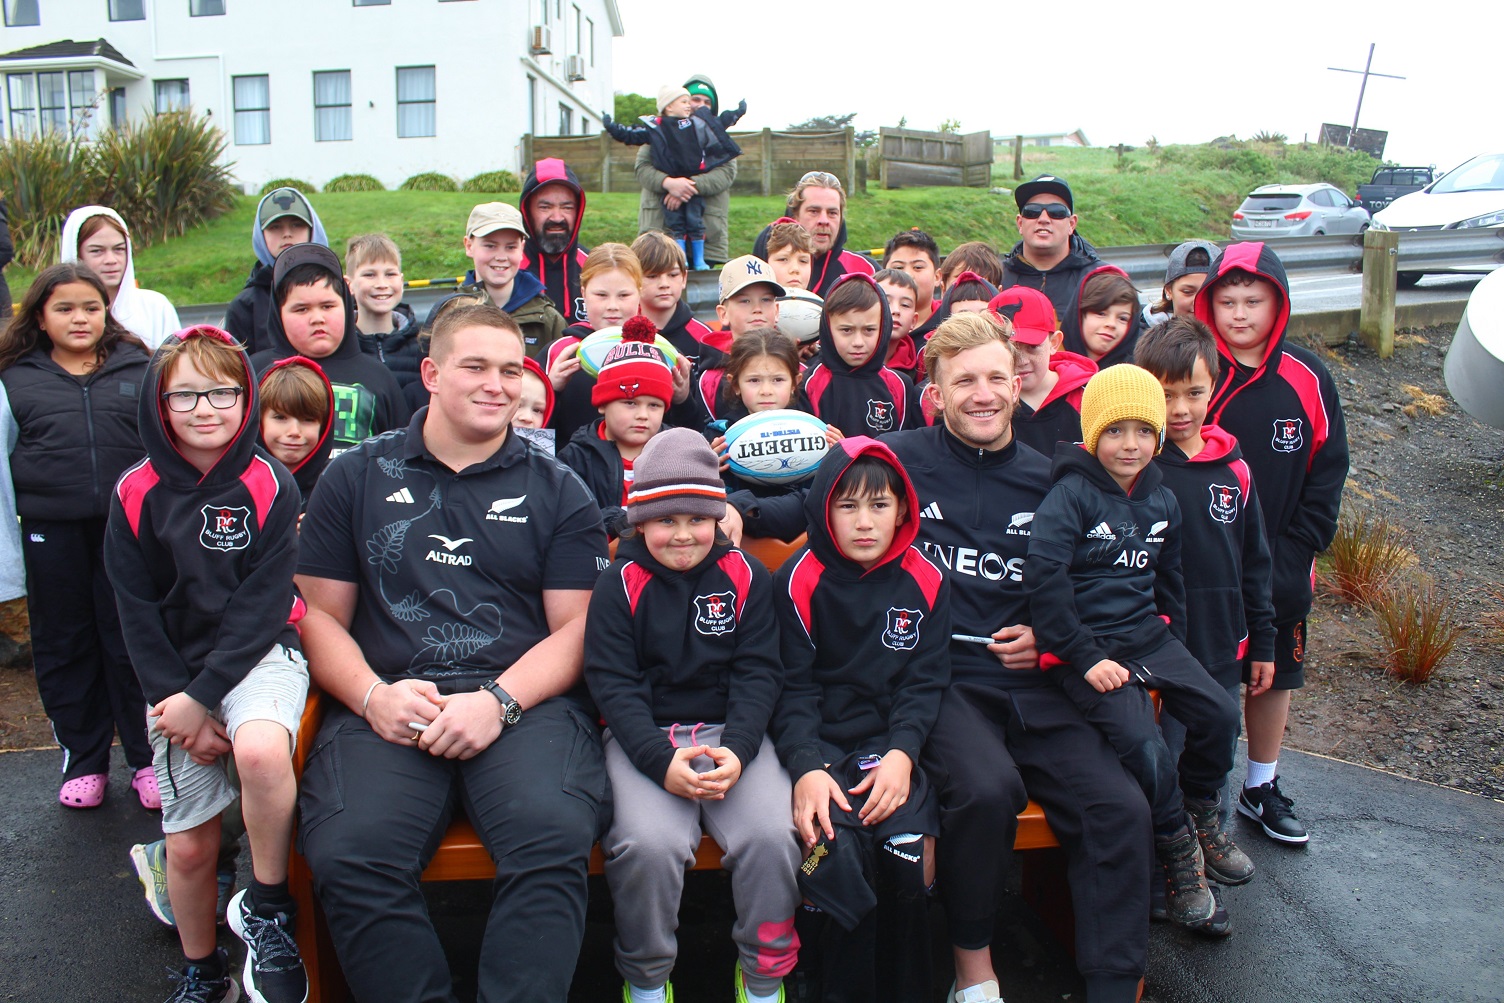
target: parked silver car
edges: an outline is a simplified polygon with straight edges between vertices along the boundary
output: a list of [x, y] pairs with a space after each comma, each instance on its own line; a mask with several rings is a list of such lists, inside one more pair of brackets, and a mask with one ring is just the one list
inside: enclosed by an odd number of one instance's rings
[[1327, 234], [1358, 234], [1369, 228], [1371, 215], [1332, 185], [1320, 183], [1297, 185], [1266, 185], [1253, 190], [1233, 215], [1230, 235], [1236, 240], [1259, 240]]

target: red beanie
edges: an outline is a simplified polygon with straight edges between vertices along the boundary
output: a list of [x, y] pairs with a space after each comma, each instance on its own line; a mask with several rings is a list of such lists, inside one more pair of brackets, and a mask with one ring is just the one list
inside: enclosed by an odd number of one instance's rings
[[627, 320], [623, 327], [622, 340], [606, 354], [592, 391], [592, 404], [598, 407], [617, 400], [651, 397], [662, 400], [666, 406], [672, 402], [674, 389], [672, 369], [665, 355], [654, 343], [658, 331], [651, 321], [640, 315]]

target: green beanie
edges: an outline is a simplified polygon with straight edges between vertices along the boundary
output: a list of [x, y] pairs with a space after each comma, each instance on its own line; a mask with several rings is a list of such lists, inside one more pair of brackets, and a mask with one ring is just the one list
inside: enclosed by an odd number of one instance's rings
[[703, 80], [693, 79], [686, 82], [684, 86], [692, 96], [697, 95], [709, 99], [713, 107], [718, 107], [718, 97], [713, 87]]

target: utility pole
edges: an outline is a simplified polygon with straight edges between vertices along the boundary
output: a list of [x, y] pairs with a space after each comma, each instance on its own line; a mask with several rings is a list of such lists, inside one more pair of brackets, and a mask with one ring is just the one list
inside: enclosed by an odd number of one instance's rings
[[1329, 70], [1338, 72], [1359, 73], [1363, 76], [1352, 126], [1349, 132], [1347, 147], [1352, 148], [1358, 125], [1359, 118], [1367, 81], [1370, 76], [1404, 80], [1405, 76], [1399, 76], [1374, 72], [1371, 69], [1375, 45], [1371, 43], [1367, 61], [1364, 69], [1360, 71], [1351, 69], [1328, 67]]

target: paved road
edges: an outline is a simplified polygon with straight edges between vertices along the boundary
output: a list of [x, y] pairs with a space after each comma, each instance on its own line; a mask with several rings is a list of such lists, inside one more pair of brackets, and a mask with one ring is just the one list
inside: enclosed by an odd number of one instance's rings
[[[1504, 992], [1504, 804], [1329, 760], [1287, 752], [1282, 759], [1286, 784], [1314, 835], [1304, 851], [1272, 844], [1239, 823], [1238, 837], [1260, 869], [1252, 884], [1225, 892], [1236, 931], [1227, 941], [1207, 942], [1163, 925], [1153, 928], [1146, 1000], [1155, 1003], [1414, 1001], [1499, 1001]], [[175, 939], [147, 913], [125, 852], [131, 843], [154, 837], [157, 819], [135, 805], [124, 768], [117, 766], [106, 805], [96, 812], [71, 812], [55, 804], [57, 755], [51, 752], [0, 753], [0, 1000], [33, 1003], [157, 1002], [166, 996], [165, 967], [176, 962]], [[681, 928], [680, 999], [728, 1003], [731, 965], [729, 893], [723, 875], [691, 875]], [[1016, 898], [1009, 897], [996, 946], [1007, 998], [1015, 1003], [1054, 1003], [1085, 998], [1067, 956]], [[473, 999], [473, 973], [488, 887], [468, 883], [432, 887], [431, 904], [457, 973], [461, 998]], [[605, 1003], [620, 996], [611, 962], [609, 901], [599, 880], [593, 885], [589, 927], [571, 1001]], [[948, 979], [937, 914], [934, 948], [937, 1002]], [[221, 940], [239, 956], [232, 935]]]

